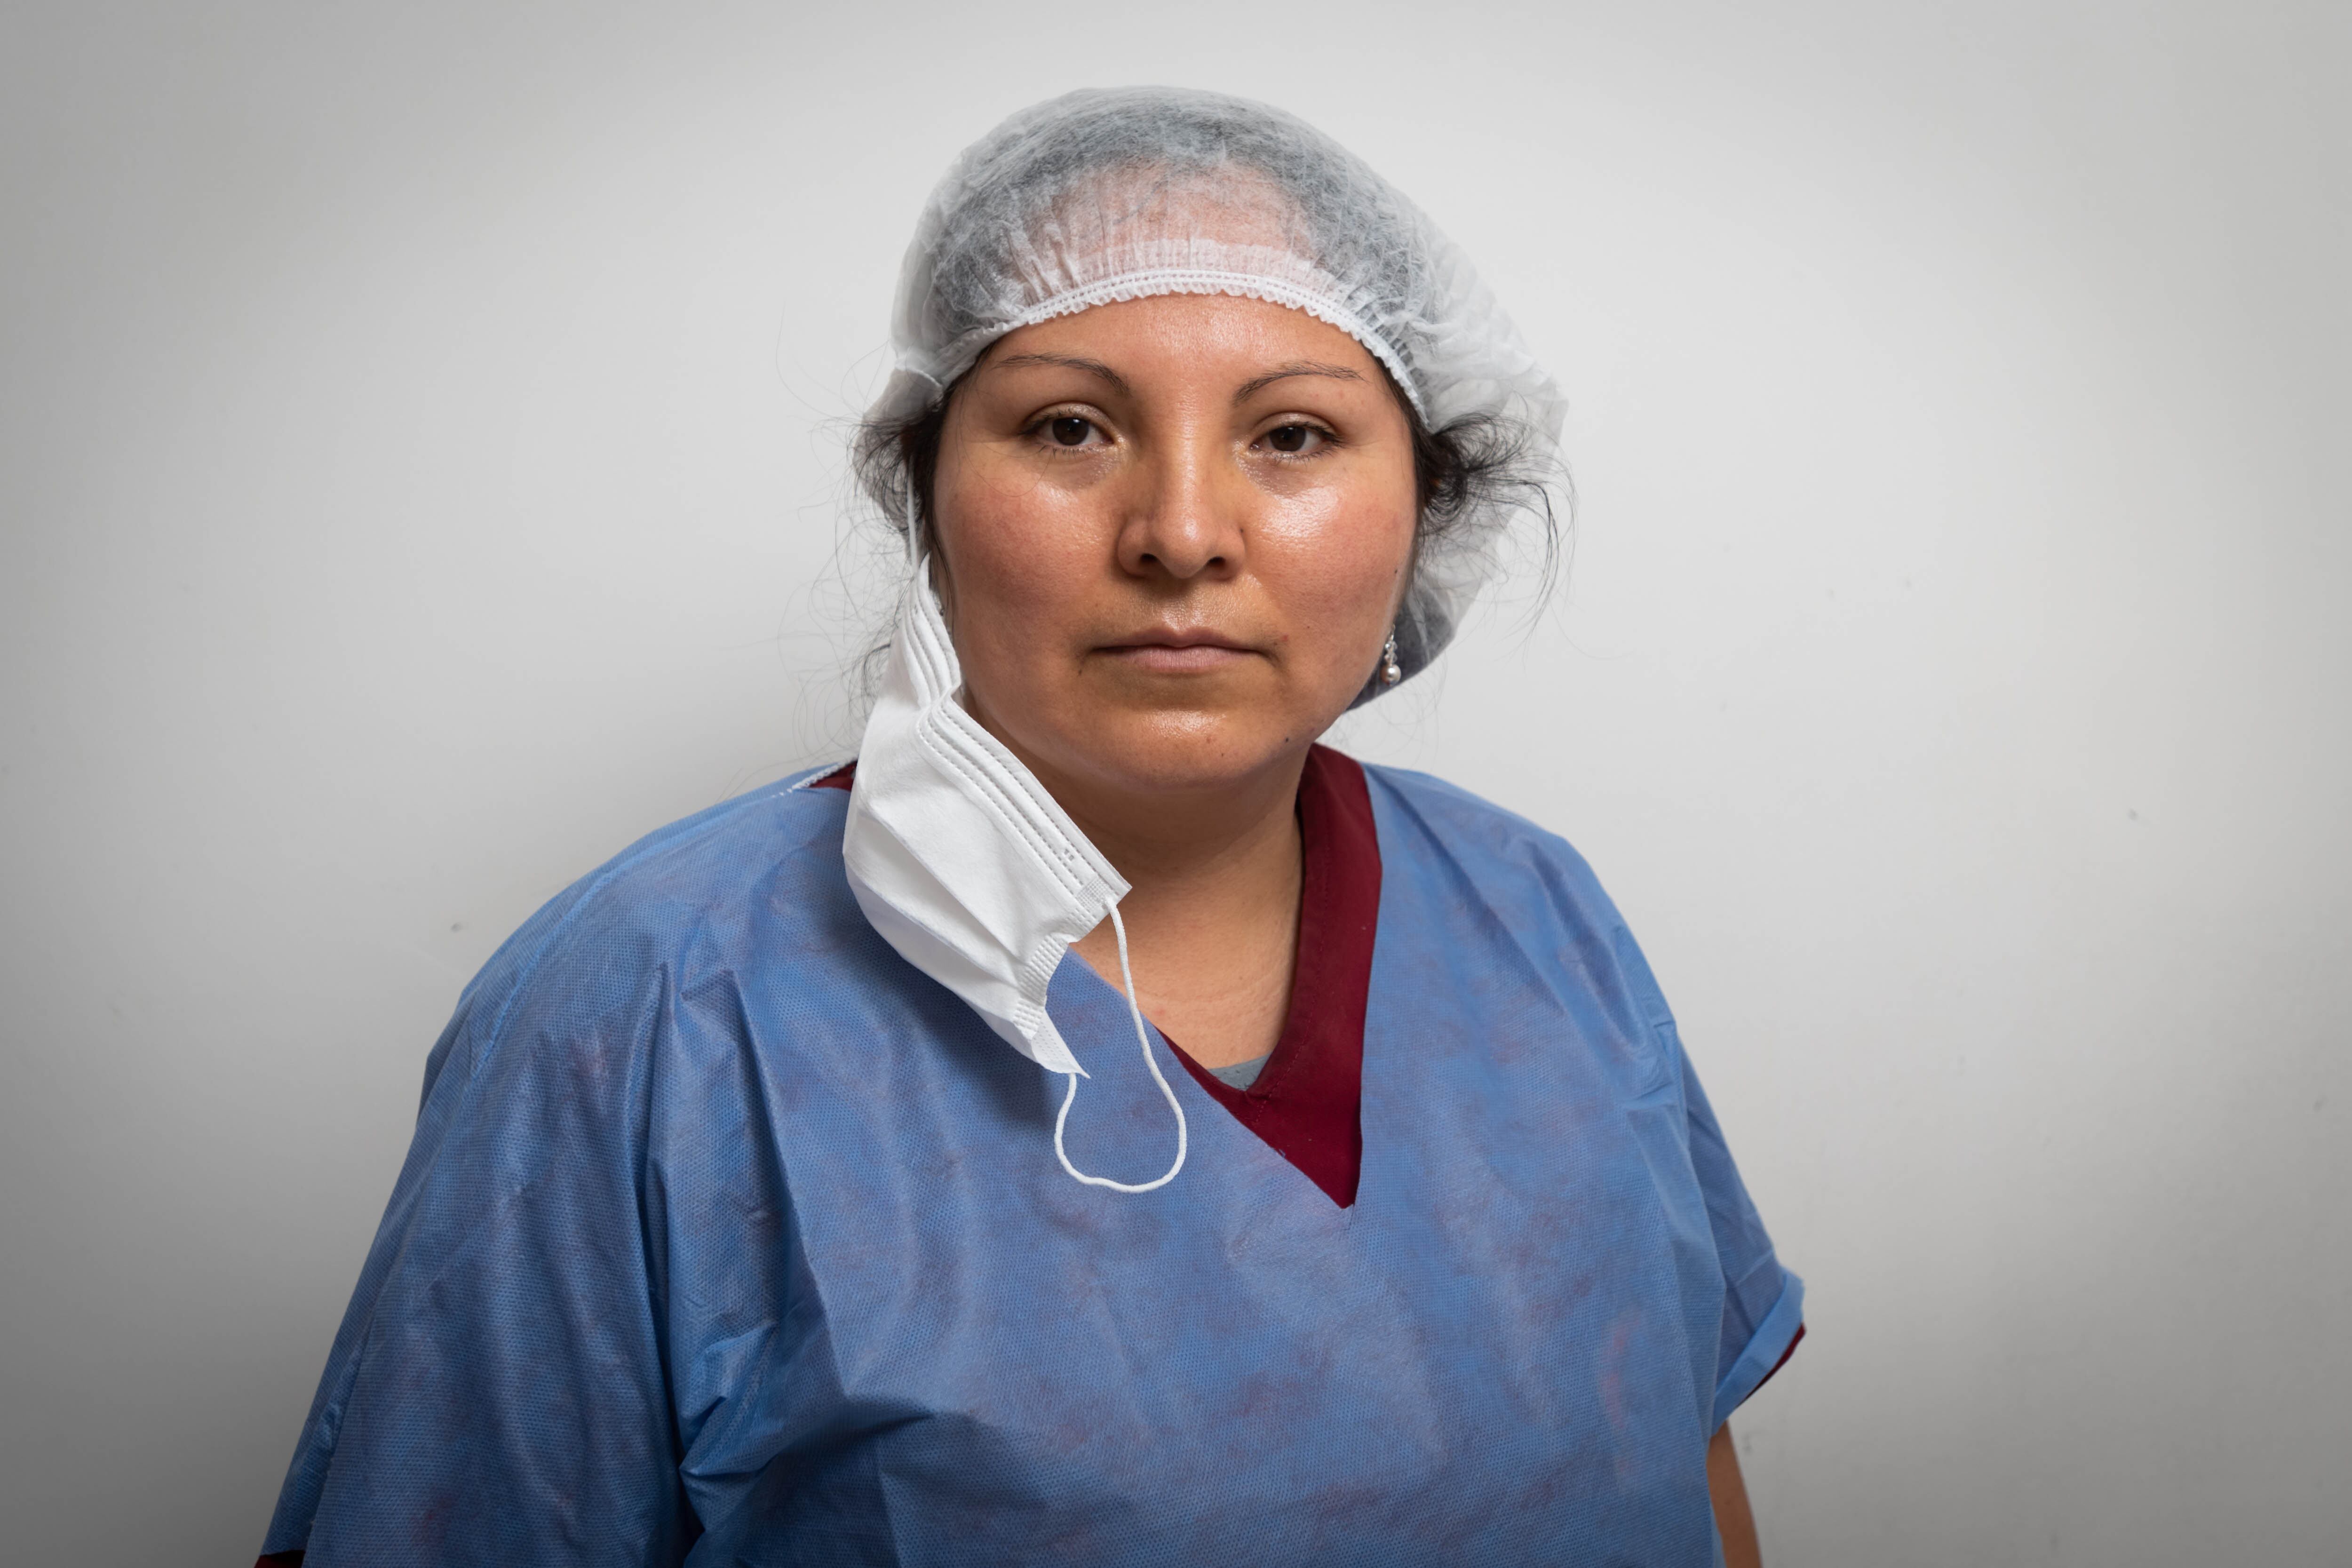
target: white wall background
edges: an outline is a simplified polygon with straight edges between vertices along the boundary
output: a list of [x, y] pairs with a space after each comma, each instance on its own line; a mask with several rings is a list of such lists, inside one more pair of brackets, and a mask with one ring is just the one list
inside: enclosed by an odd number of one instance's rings
[[71, 4], [0, 15], [0, 1380], [6, 1557], [100, 1564], [250, 1561], [334, 1325], [404, 1150], [425, 1054], [465, 977], [536, 903], [639, 832], [838, 748], [845, 631], [835, 570], [839, 423], [879, 372], [888, 285], [921, 196], [951, 154], [1009, 110], [1074, 85], [1155, 79], [1238, 90], [1293, 106], [1370, 157], [1468, 246], [1569, 388], [1583, 516], [1569, 594], [1535, 625], [1500, 616], [1449, 657], [1442, 682], [1354, 723], [1360, 752], [1433, 768], [1564, 831], [1595, 861], [1652, 950], [1769, 1221], [1814, 1292], [1806, 1349], [1738, 1423], [1770, 1559], [1784, 1565], [2352, 1563], [2352, 529], [2347, 500], [2352, 45], [2340, 5], [2278, 3], [1084, 6]]

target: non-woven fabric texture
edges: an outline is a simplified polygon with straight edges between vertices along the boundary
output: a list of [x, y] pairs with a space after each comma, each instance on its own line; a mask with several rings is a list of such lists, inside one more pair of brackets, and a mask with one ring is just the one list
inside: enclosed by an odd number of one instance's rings
[[[1005, 1047], [975, 1013], [898, 957], [861, 915], [843, 874], [841, 790], [767, 788], [655, 834], [548, 904], [485, 967], [431, 1056], [415, 1139], [321, 1379], [264, 1550], [307, 1549], [309, 1568], [365, 1564], [1244, 1563], [1714, 1563], [1717, 1550], [1703, 1461], [1709, 1434], [1775, 1364], [1800, 1328], [1802, 1285], [1777, 1261], [1643, 957], [1584, 862], [1560, 839], [1425, 775], [1367, 768], [1383, 872], [1363, 1053], [1358, 1202], [1343, 1210], [1184, 1075], [1171, 1075], [1196, 1131], [1182, 1181], [1137, 1196], [1073, 1184], [1052, 1155], [1059, 1079]], [[1166, 1159], [1167, 1109], [1139, 1060], [1124, 999], [1073, 955], [1055, 976], [1048, 1006], [1090, 1074], [1067, 1135], [1086, 1168], [1141, 1180]]]
[[[1308, 312], [1355, 337], [1384, 366], [1430, 429], [1481, 419], [1515, 432], [1532, 468], [1552, 467], [1566, 408], [1559, 390], [1463, 253], [1410, 201], [1359, 158], [1300, 119], [1263, 103], [1197, 90], [1151, 87], [1079, 90], [1016, 112], [959, 157], [927, 202], [902, 268], [893, 322], [895, 369], [868, 418], [877, 431], [920, 415], [999, 338], [1026, 324], [1115, 301], [1177, 292], [1261, 298]], [[1517, 491], [1470, 510], [1423, 541], [1396, 632], [1400, 668], [1407, 677], [1426, 667], [1451, 639], [1480, 588], [1499, 567], [1498, 541], [1528, 497]]]

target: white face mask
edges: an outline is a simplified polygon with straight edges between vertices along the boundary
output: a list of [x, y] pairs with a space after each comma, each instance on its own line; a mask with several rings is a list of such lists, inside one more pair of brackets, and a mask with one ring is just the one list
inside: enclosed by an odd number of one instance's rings
[[[1066, 1172], [1080, 1182], [1135, 1194], [1164, 1186], [1182, 1168], [1187, 1141], [1183, 1111], [1154, 1058], [1135, 996], [1118, 902], [1129, 887], [1024, 764], [959, 705], [962, 673], [925, 562], [919, 562], [905, 594], [888, 668], [857, 757], [843, 844], [851, 890], [873, 927], [903, 958], [964, 1000], [1005, 1042], [1048, 1070], [1069, 1076], [1055, 1128], [1055, 1152]], [[1124, 986], [1148, 1066], [1178, 1119], [1175, 1163], [1158, 1180], [1134, 1185], [1079, 1173], [1064, 1152], [1063, 1131], [1083, 1069], [1045, 1008], [1049, 981], [1069, 946], [1108, 918], [1114, 923]]]

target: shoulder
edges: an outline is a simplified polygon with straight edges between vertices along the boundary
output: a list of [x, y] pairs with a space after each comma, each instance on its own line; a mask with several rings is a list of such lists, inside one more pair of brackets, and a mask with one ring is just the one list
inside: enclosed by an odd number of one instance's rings
[[1465, 941], [1497, 943], [1520, 955], [1559, 993], [1589, 996], [1622, 1037], [1653, 1044], [1640, 1050], [1639, 1076], [1651, 1084], [1680, 1061], [1680, 1044], [1659, 984], [1622, 916], [1585, 858], [1561, 837], [1447, 782], [1408, 769], [1366, 767], [1381, 824], [1383, 871], [1410, 882], [1418, 902]]
[[1383, 856], [1439, 853], [1464, 871], [1514, 885], [1549, 889], [1554, 900], [1608, 927], [1623, 924], [1587, 860], [1563, 837], [1445, 780], [1413, 770], [1367, 764], [1364, 771], [1375, 799], [1388, 808], [1381, 815], [1394, 826], [1395, 843], [1383, 837]]
[[803, 787], [829, 770], [818, 769], [745, 794], [648, 833], [555, 895], [509, 937], [462, 994], [457, 1012], [429, 1068], [427, 1090], [454, 1054], [470, 1077], [504, 1040], [525, 1035], [545, 1046], [584, 1037], [610, 1038], [625, 1020], [643, 1025], [660, 999], [714, 973], [737, 974], [761, 955], [807, 951], [856, 914], [842, 872], [841, 840], [847, 796], [841, 791]]
[[841, 881], [841, 844], [847, 795], [840, 791], [803, 787], [827, 770], [819, 769], [738, 796], [647, 834], [576, 882], [551, 904], [566, 906], [564, 919], [586, 930], [642, 931], [673, 938], [721, 927], [756, 907], [786, 916], [822, 902], [825, 887]]

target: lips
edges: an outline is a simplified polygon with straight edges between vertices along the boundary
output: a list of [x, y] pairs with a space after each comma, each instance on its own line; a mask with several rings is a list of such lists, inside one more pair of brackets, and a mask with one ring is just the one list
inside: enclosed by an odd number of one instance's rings
[[1128, 667], [1154, 673], [1175, 674], [1212, 673], [1256, 656], [1256, 649], [1247, 643], [1213, 629], [1154, 627], [1099, 646], [1097, 651]]
[[1178, 630], [1173, 628], [1154, 628], [1103, 645], [1113, 651], [1144, 648], [1163, 648], [1181, 650], [1202, 647], [1220, 648], [1238, 652], [1255, 651], [1250, 645], [1213, 630], [1206, 629]]

